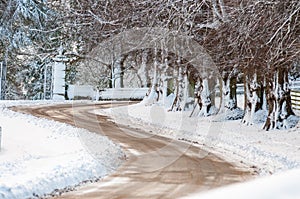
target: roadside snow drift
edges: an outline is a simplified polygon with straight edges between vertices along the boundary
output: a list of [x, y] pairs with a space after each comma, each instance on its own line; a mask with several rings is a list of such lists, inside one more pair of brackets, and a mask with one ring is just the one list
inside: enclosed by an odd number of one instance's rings
[[241, 184], [237, 184], [220, 188], [204, 193], [200, 193], [193, 194], [181, 199], [222, 199], [226, 198], [235, 199], [299, 199], [300, 195], [299, 182], [300, 173], [300, 169], [295, 169], [297, 170], [292, 170], [285, 172], [272, 176], [254, 180]]
[[0, 153], [0, 199], [10, 199], [31, 198], [51, 193], [55, 190], [77, 185], [84, 181], [95, 180], [100, 178], [115, 170], [121, 163], [121, 158], [123, 154], [119, 146], [115, 145], [105, 137], [101, 136], [62, 123], [51, 121], [13, 112], [3, 107], [0, 113], [0, 125], [2, 128], [2, 145]]

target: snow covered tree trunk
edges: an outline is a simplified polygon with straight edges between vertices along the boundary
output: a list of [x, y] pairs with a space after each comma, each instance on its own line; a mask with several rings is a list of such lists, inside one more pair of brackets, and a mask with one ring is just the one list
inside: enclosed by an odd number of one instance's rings
[[262, 100], [262, 110], [267, 111], [267, 104], [266, 89], [267, 89], [266, 86], [267, 86], [266, 83], [266, 77], [264, 77], [263, 87]]
[[261, 87], [258, 82], [257, 73], [255, 72], [252, 77], [253, 77], [251, 81], [251, 75], [246, 75], [245, 78], [245, 114], [243, 119], [242, 122], [248, 125], [252, 125], [253, 124], [255, 112], [256, 112], [260, 109], [261, 109], [260, 91]]
[[180, 105], [182, 105], [181, 103], [183, 100], [184, 85], [183, 78], [183, 71], [182, 67], [179, 67], [178, 83], [177, 98], [177, 107], [176, 107], [178, 111], [181, 111], [185, 108]]
[[179, 90], [179, 105], [180, 109], [184, 111], [187, 107], [188, 95], [189, 84], [188, 75], [188, 70], [186, 65], [183, 70], [182, 72], [181, 70], [180, 81], [181, 79]]
[[237, 108], [237, 99], [236, 88], [237, 78], [236, 76], [232, 76], [225, 72], [222, 75], [222, 91], [221, 89], [222, 99], [221, 110], [219, 111], [224, 112], [226, 108], [227, 109], [232, 110]]
[[231, 77], [230, 82], [230, 100], [228, 106], [230, 109], [234, 109], [237, 108], [237, 91], [236, 93], [237, 85], [237, 77], [233, 76], [235, 77]]
[[141, 62], [141, 66], [138, 71], [138, 72], [141, 77], [142, 83], [142, 87], [150, 87], [151, 85], [150, 79], [149, 78], [149, 74], [148, 74], [149, 72], [147, 68], [148, 56], [148, 52], [149, 54], [148, 50], [143, 50], [142, 53]]
[[162, 61], [163, 59], [162, 67], [162, 71], [163, 71], [161, 75], [162, 87], [162, 96], [163, 104], [166, 105], [167, 101], [166, 102], [168, 90], [168, 79], [169, 81], [168, 72], [169, 67], [168, 58], [168, 48], [166, 48], [162, 50]]
[[201, 100], [202, 108], [199, 114], [199, 116], [203, 116], [206, 117], [212, 114], [211, 111], [211, 107], [212, 109], [213, 103], [211, 97], [212, 85], [213, 85], [210, 78], [207, 77], [202, 79], [202, 90], [200, 96], [201, 94]]
[[284, 69], [278, 68], [280, 69], [276, 69], [275, 74], [273, 78], [269, 83], [267, 86], [267, 100], [269, 109], [268, 112], [268, 116], [263, 128], [264, 130], [277, 129], [288, 128], [287, 123], [287, 118], [292, 115], [294, 115], [291, 104], [290, 90], [288, 86], [288, 73], [286, 69]]
[[110, 71], [109, 76], [110, 74], [109, 78], [108, 85], [109, 88], [114, 88], [114, 81], [113, 68], [113, 64], [111, 64], [109, 65]]
[[176, 61], [176, 66], [174, 66], [173, 71], [173, 91], [175, 95], [175, 97], [171, 106], [169, 110], [170, 111], [180, 111], [183, 109], [180, 106], [180, 101], [181, 95], [180, 97], [181, 87], [181, 83], [183, 79], [182, 76], [181, 59], [179, 56]]
[[189, 95], [189, 86], [188, 69], [187, 65], [183, 66], [182, 67], [181, 59], [182, 58], [178, 57], [177, 62], [177, 66], [178, 67], [174, 68], [173, 73], [174, 80], [173, 80], [175, 87], [174, 91], [175, 95], [175, 98], [172, 105], [170, 109], [172, 111], [184, 111], [186, 108], [187, 102]]
[[125, 58], [126, 58], [125, 56], [121, 56], [115, 61], [114, 66], [113, 74], [114, 80], [114, 88], [123, 88], [124, 86], [123, 76], [124, 74], [124, 66], [123, 66]]
[[194, 89], [194, 106], [192, 111], [190, 115], [190, 117], [193, 116], [198, 116], [200, 111], [201, 111], [202, 107], [201, 93], [203, 88], [202, 85], [202, 81], [201, 83], [200, 77], [198, 77], [195, 84]]
[[158, 101], [160, 97], [160, 89], [158, 83], [159, 82], [158, 77], [158, 67], [157, 52], [157, 48], [154, 48], [153, 63], [153, 71], [152, 78], [151, 89], [150, 87], [149, 92], [144, 100], [145, 100], [146, 104], [150, 105]]
[[161, 77], [162, 81], [162, 97], [163, 103], [165, 106], [167, 97], [168, 85], [168, 79], [165, 73], [163, 73]]
[[176, 70], [173, 71], [174, 75], [174, 81], [175, 87], [174, 91], [175, 97], [173, 101], [172, 105], [170, 109], [170, 111], [182, 111], [181, 103], [183, 95], [183, 91], [182, 86], [183, 88], [183, 82], [182, 67], [179, 65]]
[[179, 73], [179, 66], [175, 66], [173, 70], [173, 92], [176, 96], [177, 95], [179, 87], [178, 79]]

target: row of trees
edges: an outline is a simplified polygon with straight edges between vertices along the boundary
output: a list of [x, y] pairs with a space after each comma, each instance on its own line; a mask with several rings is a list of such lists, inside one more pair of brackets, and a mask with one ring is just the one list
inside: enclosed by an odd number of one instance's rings
[[285, 127], [287, 118], [294, 114], [292, 110], [289, 83], [289, 72], [294, 65], [299, 61], [300, 43], [300, 23], [299, 21], [300, 1], [250, 1], [248, 2], [242, 2], [237, 9], [231, 12], [229, 21], [222, 24], [219, 28], [212, 32], [206, 43], [219, 66], [224, 85], [229, 85], [229, 97], [231, 101], [236, 101], [235, 97], [234, 86], [238, 75], [242, 74], [244, 79], [245, 89], [245, 115], [243, 121], [251, 124], [256, 111], [263, 109], [268, 109], [268, 116], [264, 125], [264, 129], [268, 130], [274, 128], [278, 128]]
[[[191, 1], [187, 0], [145, 0], [141, 1], [117, 0], [78, 0], [74, 1], [60, 0], [37, 1], [33, 0], [3, 0], [0, 6], [0, 59], [5, 61], [8, 68], [8, 98], [20, 98], [20, 93], [26, 93], [28, 99], [40, 92], [45, 98], [45, 90], [50, 89], [49, 85], [45, 88], [45, 80], [50, 79], [52, 59], [56, 54], [56, 49], [62, 45], [65, 49], [65, 55], [69, 57], [67, 83], [79, 82], [93, 84], [96, 88], [132, 86], [150, 87], [149, 99], [156, 93], [161, 93], [160, 97], [163, 101], [169, 93], [174, 93], [175, 97], [170, 110], [184, 110], [191, 101], [189, 98], [194, 92], [197, 96], [196, 115], [211, 115], [215, 109], [216, 84], [219, 84], [221, 100], [220, 113], [237, 110], [236, 82], [243, 82], [245, 86], [245, 103], [243, 121], [247, 124], [252, 124], [256, 112], [260, 110], [269, 110], [264, 129], [284, 127], [288, 116], [293, 115], [288, 84], [288, 77], [295, 68], [299, 67], [300, 31], [299, 17], [300, 3], [296, 0], [279, 1], [254, 0], [250, 1], [216, 0]], [[137, 28], [151, 30], [152, 43], [146, 39], [141, 41], [151, 43], [151, 47], [144, 44], [143, 48], [134, 48], [120, 52], [124, 41], [120, 40], [121, 33]], [[194, 53], [196, 48], [201, 56], [210, 55], [203, 63], [195, 62], [199, 57]], [[166, 35], [158, 34], [159, 30], [171, 30]], [[170, 44], [170, 38], [178, 40], [180, 44]], [[194, 42], [201, 45], [204, 49], [193, 46]], [[97, 52], [104, 49], [106, 53]], [[28, 79], [22, 78], [25, 73]], [[126, 45], [132, 45], [129, 40]], [[217, 68], [219, 75], [214, 72]], [[296, 71], [293, 75], [299, 75]], [[203, 69], [210, 66], [208, 70]]]
[[[176, 30], [203, 45], [216, 64], [221, 76], [219, 80], [212, 78], [209, 74], [203, 75], [203, 71], [199, 70], [201, 67], [190, 64], [188, 60], [184, 60], [174, 49], [170, 49], [162, 44], [157, 48], [135, 51], [125, 54], [105, 63], [109, 79], [106, 80], [112, 86], [123, 86], [122, 76], [126, 74], [126, 70], [131, 69], [128, 75], [134, 73], [138, 79], [146, 81], [139, 84], [143, 86], [152, 84], [152, 92], [163, 91], [161, 95], [164, 99], [168, 89], [175, 93], [175, 99], [171, 110], [184, 110], [187, 102], [189, 84], [196, 86], [195, 91], [200, 93], [198, 95], [200, 115], [208, 115], [213, 112], [214, 104], [213, 94], [214, 86], [218, 80], [221, 87], [222, 102], [220, 112], [237, 109], [236, 85], [238, 81], [243, 82], [245, 86], [245, 102], [243, 122], [247, 124], [253, 124], [257, 110], [263, 110], [268, 111], [267, 118], [265, 122], [264, 129], [288, 127], [287, 120], [289, 116], [294, 115], [291, 105], [291, 101], [289, 85], [289, 74], [293, 67], [299, 67], [299, 16], [300, 2], [292, 1], [249, 1], [245, 2], [221, 1], [198, 2], [188, 1], [165, 1], [159, 11], [153, 12], [155, 16], [151, 21], [151, 25]], [[119, 74], [121, 81], [117, 81], [119, 85], [115, 85], [115, 74]], [[141, 15], [139, 23], [144, 19]], [[132, 58], [135, 59], [132, 65]]]

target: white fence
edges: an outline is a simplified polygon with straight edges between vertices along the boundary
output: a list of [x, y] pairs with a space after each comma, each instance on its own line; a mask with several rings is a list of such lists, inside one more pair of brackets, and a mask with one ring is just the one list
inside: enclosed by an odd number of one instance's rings
[[108, 88], [101, 91], [95, 91], [92, 86], [86, 85], [69, 85], [67, 93], [70, 100], [79, 99], [101, 100], [142, 100], [145, 96], [149, 89], [150, 88]]
[[88, 85], [69, 85], [67, 92], [68, 97], [70, 100], [77, 99], [95, 99], [96, 93], [93, 89], [93, 87]]
[[300, 90], [292, 90], [291, 93], [291, 97], [292, 105], [293, 109], [298, 110], [300, 110]]
[[300, 80], [295, 80], [297, 81], [291, 81], [290, 84], [290, 88], [293, 90], [300, 90]]
[[100, 91], [99, 95], [99, 99], [102, 100], [142, 100], [145, 96], [149, 89], [150, 88], [112, 88], [110, 89], [106, 89], [102, 91]]
[[[236, 93], [239, 94], [244, 94], [244, 84], [237, 84], [236, 87]], [[218, 84], [215, 88], [215, 94], [218, 96], [220, 96], [220, 88]]]

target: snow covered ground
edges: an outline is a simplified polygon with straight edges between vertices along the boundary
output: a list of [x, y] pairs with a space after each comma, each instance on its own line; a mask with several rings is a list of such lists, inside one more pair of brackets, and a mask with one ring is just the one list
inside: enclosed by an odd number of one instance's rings
[[[120, 147], [114, 144], [105, 137], [101, 136], [61, 123], [14, 112], [7, 109], [4, 107], [15, 105], [24, 105], [49, 103], [49, 101], [30, 102], [22, 101], [2, 101], [0, 105], [0, 125], [2, 128], [2, 144], [0, 154], [0, 199], [8, 199], [31, 198], [48, 194], [58, 189], [62, 189], [76, 185], [84, 181], [96, 180], [114, 171], [121, 163], [121, 158], [123, 154]], [[90, 152], [92, 146], [93, 153]], [[62, 103], [60, 102], [50, 102], [53, 103]]]
[[252, 181], [242, 184], [238, 184], [205, 193], [199, 193], [186, 198], [223, 198], [226, 196], [233, 198], [252, 198], [293, 199], [300, 198], [299, 184], [300, 174], [300, 123], [294, 128], [287, 130], [279, 130], [267, 131], [261, 130], [263, 124], [257, 124], [250, 126], [243, 125], [240, 121], [228, 121], [224, 122], [219, 116], [213, 116], [205, 118], [189, 118], [190, 112], [167, 112], [165, 108], [159, 105], [148, 106], [142, 103], [125, 107], [121, 107], [103, 110], [95, 110], [94, 112], [98, 114], [106, 114], [113, 118], [115, 122], [128, 125], [139, 126], [141, 125], [153, 133], [198, 144], [201, 147], [222, 157], [230, 162], [246, 166], [253, 169], [259, 173], [261, 177]]
[[[255, 168], [260, 174], [265, 176], [243, 184], [237, 184], [203, 193], [196, 193], [187, 198], [224, 198], [224, 195], [233, 198], [260, 198], [293, 199], [300, 198], [299, 186], [300, 172], [300, 124], [293, 129], [282, 131], [261, 131], [261, 125], [246, 126], [237, 121], [220, 122], [220, 118], [213, 117], [203, 118], [189, 118], [189, 112], [168, 112], [162, 107], [158, 105], [148, 106], [144, 104], [139, 104], [104, 110], [94, 110], [99, 114], [108, 114], [118, 123], [129, 125], [144, 126], [154, 133], [199, 144], [199, 146], [209, 151], [213, 152], [229, 161]], [[123, 154], [120, 148], [104, 137], [90, 133], [83, 129], [74, 128], [68, 125], [13, 112], [4, 107], [13, 105], [48, 104], [49, 101], [30, 102], [22, 101], [5, 101], [0, 103], [0, 125], [2, 129], [2, 144], [0, 154], [0, 198], [26, 198], [53, 192], [53, 190], [74, 186], [84, 181], [102, 177], [113, 171], [121, 162], [120, 158]], [[93, 153], [89, 153], [90, 147], [86, 147], [87, 143], [94, 146]]]
[[287, 171], [283, 173], [276, 174], [272, 176], [261, 178], [244, 183], [240, 184], [236, 184], [224, 187], [219, 188], [214, 190], [203, 193], [195, 193], [183, 198], [184, 199], [222, 199], [226, 198], [237, 199], [299, 199], [300, 197], [299, 181], [300, 173], [300, 169], [294, 169], [296, 170]]

